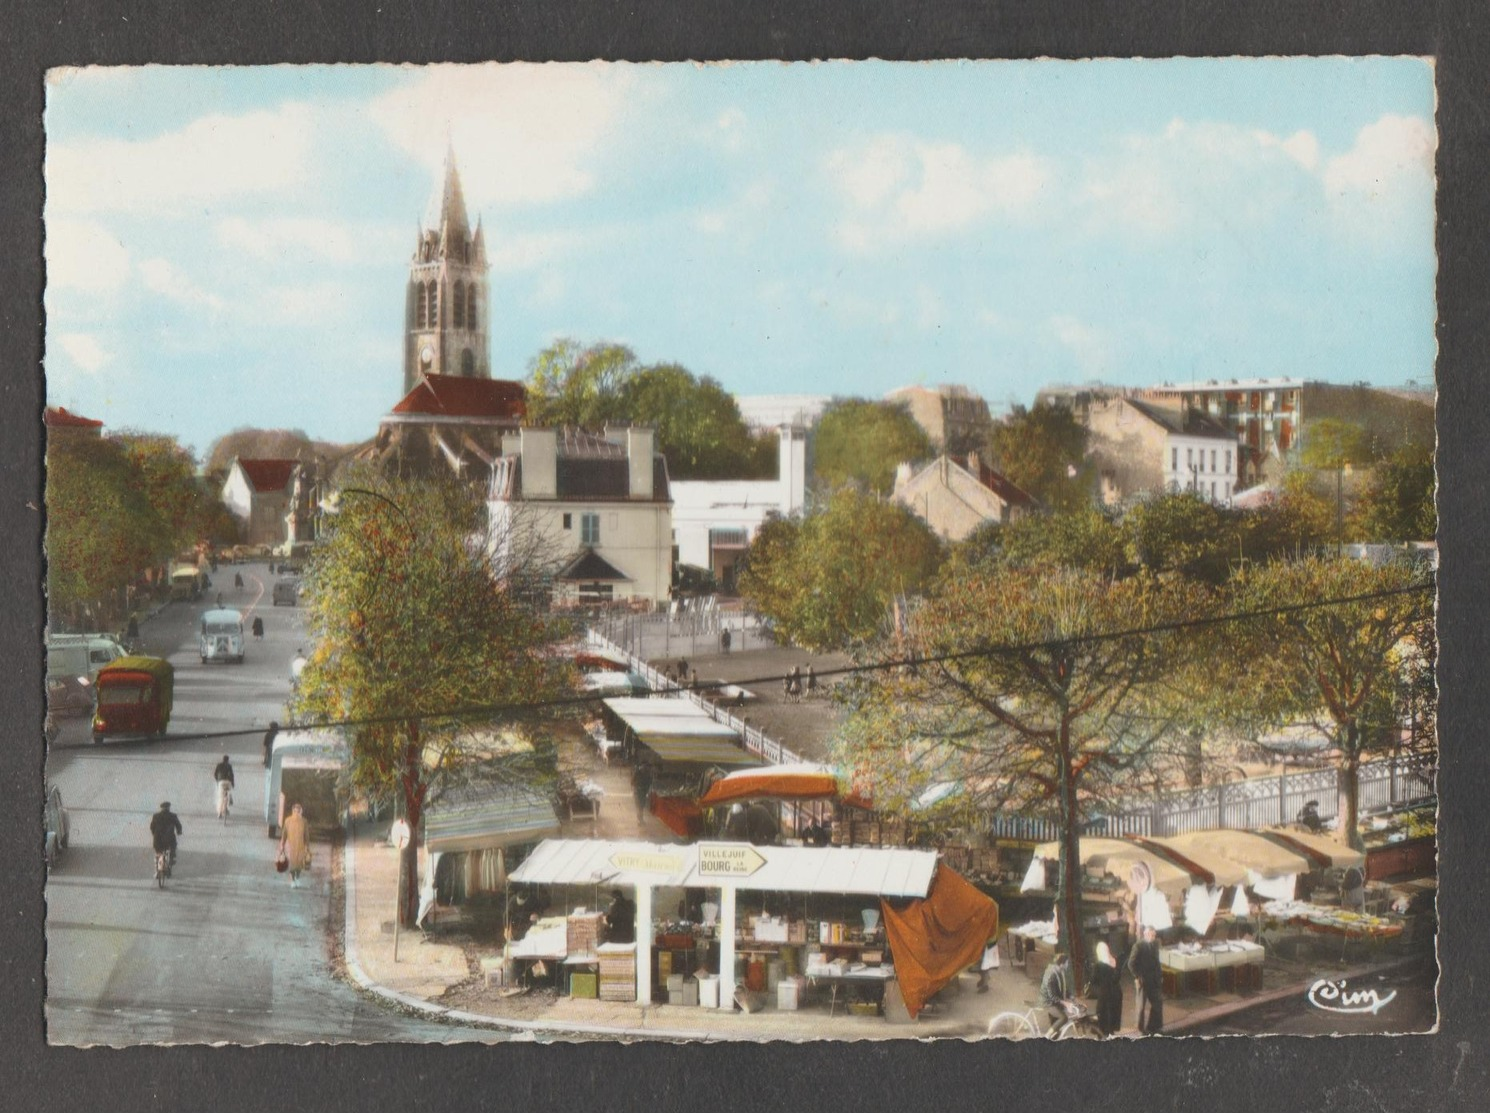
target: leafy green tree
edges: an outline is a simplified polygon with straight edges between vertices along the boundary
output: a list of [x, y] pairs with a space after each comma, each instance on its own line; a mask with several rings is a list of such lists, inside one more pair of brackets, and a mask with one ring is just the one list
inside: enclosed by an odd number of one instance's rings
[[883, 639], [872, 659], [917, 663], [870, 673], [847, 689], [848, 715], [834, 743], [834, 755], [854, 784], [868, 790], [880, 810], [903, 811], [934, 785], [957, 784], [959, 808], [968, 822], [1008, 812], [1053, 822], [1060, 832], [1061, 854], [1056, 886], [1061, 949], [1082, 961], [1078, 835], [1104, 803], [1146, 785], [1145, 772], [1174, 742], [1178, 716], [1165, 685], [1188, 658], [1188, 631], [1152, 631], [1155, 626], [1206, 613], [1211, 598], [1203, 586], [1184, 581], [1161, 585], [1150, 575], [1118, 580], [1081, 569], [960, 567], [942, 581], [896, 636]]
[[923, 522], [900, 505], [882, 501], [845, 487], [834, 493], [823, 507], [802, 519], [767, 523], [751, 544], [739, 582], [741, 593], [756, 610], [772, 619], [778, 632], [793, 643], [815, 651], [845, 649], [867, 640], [884, 629], [895, 599], [918, 593], [939, 569], [943, 555], [940, 541]]
[[731, 479], [775, 475], [774, 438], [768, 471], [760, 471], [757, 450], [733, 396], [710, 376], [697, 377], [678, 364], [660, 364], [635, 370], [619, 387], [618, 409], [630, 422], [655, 427], [659, 449], [665, 454], [670, 476], [679, 479]]
[[816, 479], [830, 490], [849, 484], [855, 484], [879, 495], [893, 492], [896, 469], [900, 462], [929, 459], [934, 453], [927, 436], [903, 404], [852, 398], [835, 398], [823, 411], [816, 426], [813, 445], [814, 467]]
[[[1377, 566], [1350, 559], [1334, 560], [1314, 558], [1249, 568], [1239, 577], [1238, 595], [1245, 611], [1297, 608], [1248, 622], [1239, 630], [1238, 641], [1250, 665], [1236, 681], [1247, 685], [1251, 715], [1272, 725], [1309, 722], [1327, 738], [1339, 756], [1340, 812], [1345, 839], [1353, 848], [1363, 848], [1358, 825], [1359, 766], [1367, 755], [1397, 746], [1405, 714], [1400, 695], [1409, 667], [1403, 657], [1424, 625], [1433, 622], [1433, 594], [1422, 570], [1406, 562]], [[1306, 604], [1363, 597], [1356, 601], [1311, 607]]]
[[1395, 542], [1433, 539], [1438, 531], [1435, 502], [1436, 478], [1432, 450], [1426, 446], [1409, 445], [1375, 466], [1370, 480], [1357, 506], [1356, 532], [1363, 540], [1377, 542]]
[[1363, 427], [1352, 422], [1334, 418], [1324, 418], [1308, 423], [1300, 450], [1300, 461], [1308, 468], [1333, 469], [1349, 466], [1363, 466], [1371, 463], [1374, 455], [1370, 437]]
[[1242, 512], [1239, 522], [1242, 554], [1246, 560], [1264, 562], [1276, 558], [1297, 558], [1308, 555], [1326, 545], [1332, 545], [1336, 537], [1336, 509], [1333, 498], [1326, 499], [1318, 490], [1318, 484], [1309, 473], [1292, 469], [1285, 474], [1280, 492], [1274, 501], [1256, 509]]
[[[365, 469], [349, 477], [308, 570], [308, 629], [315, 646], [291, 709], [298, 721], [353, 722], [352, 784], [379, 799], [394, 796], [415, 835], [404, 855], [412, 877], [421, 819], [427, 806], [448, 786], [479, 780], [539, 783], [555, 766], [552, 746], [513, 741], [511, 731], [520, 721], [479, 709], [539, 701], [573, 690], [569, 669], [548, 650], [566, 631], [490, 570], [480, 501], [454, 482], [394, 480]], [[401, 909], [402, 922], [412, 924], [418, 896], [411, 886]]]
[[994, 466], [1018, 486], [1052, 509], [1074, 509], [1090, 501], [1092, 488], [1090, 467], [1086, 458], [1087, 430], [1068, 407], [1038, 403], [1032, 408], [1016, 407], [1006, 419], [994, 426], [990, 440]]
[[204, 490], [197, 481], [195, 459], [173, 437], [125, 430], [116, 437], [150, 509], [149, 517], [143, 524], [153, 543], [152, 561], [161, 562], [202, 539], [201, 528], [209, 512]]
[[532, 424], [540, 426], [572, 426], [595, 429], [626, 417], [621, 402], [624, 386], [638, 370], [635, 353], [627, 346], [605, 343], [588, 345], [563, 337], [539, 353], [529, 365], [528, 392], [528, 418]]
[[1240, 531], [1235, 515], [1191, 491], [1181, 491], [1157, 496], [1138, 503], [1129, 510], [1123, 521], [1128, 556], [1133, 563], [1156, 572], [1175, 573], [1217, 584], [1224, 581], [1240, 552]]
[[1024, 516], [1006, 525], [988, 523], [973, 532], [960, 546], [963, 558], [974, 563], [997, 564], [1021, 568], [1040, 567], [1079, 568], [1115, 576], [1123, 574], [1129, 566], [1123, 529], [1117, 521], [1099, 507], [1088, 505], [1074, 510]]

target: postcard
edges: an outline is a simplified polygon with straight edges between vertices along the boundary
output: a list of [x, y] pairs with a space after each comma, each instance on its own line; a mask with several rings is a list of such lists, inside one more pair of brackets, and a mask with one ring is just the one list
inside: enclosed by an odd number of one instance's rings
[[91, 67], [49, 71], [45, 110], [46, 1035], [52, 1045], [686, 1041], [1081, 1040], [1434, 1032], [1438, 1022], [1435, 365], [1435, 63], [1422, 57], [1340, 57], [1066, 61]]

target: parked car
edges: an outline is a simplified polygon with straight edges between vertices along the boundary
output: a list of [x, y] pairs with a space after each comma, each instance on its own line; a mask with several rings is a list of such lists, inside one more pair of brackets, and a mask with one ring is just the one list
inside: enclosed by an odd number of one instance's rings
[[45, 837], [44, 842], [44, 852], [46, 865], [50, 868], [69, 844], [70, 830], [70, 822], [68, 814], [63, 805], [60, 790], [55, 786], [48, 786], [44, 814]]
[[113, 636], [97, 633], [84, 634], [54, 634], [47, 638], [47, 670], [46, 679], [49, 710], [54, 714], [86, 714], [92, 710], [94, 699], [94, 684], [100, 669], [126, 654], [125, 648]]
[[293, 607], [298, 604], [299, 590], [299, 583], [292, 579], [283, 579], [275, 583], [272, 594], [272, 602], [274, 606], [285, 605]]

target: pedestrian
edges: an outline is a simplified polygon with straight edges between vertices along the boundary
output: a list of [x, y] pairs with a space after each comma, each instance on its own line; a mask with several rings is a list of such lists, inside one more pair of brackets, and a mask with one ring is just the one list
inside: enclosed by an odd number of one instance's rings
[[1066, 1003], [1072, 999], [1071, 980], [1072, 973], [1069, 956], [1063, 952], [1056, 952], [1042, 975], [1038, 997], [1039, 1005], [1046, 1011], [1048, 1018], [1047, 1032], [1053, 1031], [1069, 1017]]
[[632, 785], [638, 823], [642, 824], [648, 805], [653, 782], [653, 776], [650, 764], [643, 762], [637, 764], [633, 770]]
[[1120, 1030], [1122, 1014], [1122, 986], [1117, 964], [1106, 941], [1099, 941], [1096, 946], [1096, 958], [1090, 974], [1090, 996], [1095, 996], [1097, 1003], [1097, 1022], [1103, 1037], [1107, 1037]]
[[295, 656], [290, 665], [290, 681], [293, 689], [298, 689], [300, 677], [308, 662], [303, 652], [303, 648], [297, 648]]
[[216, 596], [216, 607], [220, 609], [224, 606], [224, 600], [222, 595], [219, 591]]
[[280, 728], [276, 720], [271, 722], [263, 738], [263, 748], [264, 765], [267, 769], [271, 763], [273, 746]]
[[304, 816], [302, 804], [295, 803], [292, 812], [284, 821], [281, 828], [280, 853], [287, 856], [292, 887], [298, 888], [300, 874], [309, 869], [311, 862], [310, 833], [308, 820]]
[[612, 891], [612, 901], [605, 915], [606, 943], [621, 944], [634, 943], [636, 939], [636, 906], [620, 888]]
[[731, 634], [730, 629], [726, 628], [722, 630], [720, 637], [720, 643], [723, 654], [729, 654], [731, 645]]
[[978, 965], [978, 979], [975, 990], [979, 993], [985, 993], [989, 991], [989, 980], [990, 972], [1000, 968], [997, 934], [986, 940], [984, 949]]
[[215, 805], [218, 818], [226, 822], [229, 808], [232, 802], [232, 790], [235, 786], [235, 778], [229, 755], [224, 754], [221, 762], [215, 767], [213, 774], [215, 785]]
[[678, 684], [681, 686], [687, 684], [688, 675], [689, 671], [686, 659], [680, 658], [678, 662], [676, 675]]
[[1128, 968], [1135, 981], [1137, 1009], [1137, 1026], [1142, 1034], [1159, 1034], [1163, 1029], [1162, 973], [1156, 930], [1150, 925], [1144, 925], [1141, 941], [1134, 946], [1128, 961]]
[[136, 615], [132, 614], [129, 617], [126, 630], [126, 639], [128, 648], [133, 650], [140, 637], [138, 621]]
[[810, 663], [806, 666], [805, 683], [805, 696], [810, 699], [815, 695], [817, 688], [817, 682], [812, 664]]
[[693, 691], [697, 691], [699, 687], [699, 677], [696, 669], [692, 669], [690, 672], [690, 686]]
[[264, 631], [264, 625], [261, 617], [257, 616], [253, 619], [252, 626], [252, 631], [253, 637], [257, 640], [262, 640]]

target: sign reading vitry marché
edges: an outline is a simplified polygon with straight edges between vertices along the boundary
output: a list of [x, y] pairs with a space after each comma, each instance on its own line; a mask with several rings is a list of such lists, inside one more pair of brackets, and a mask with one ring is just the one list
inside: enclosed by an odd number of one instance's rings
[[746, 845], [700, 843], [698, 847], [698, 877], [737, 878], [750, 876], [765, 864], [765, 860], [753, 847]]

